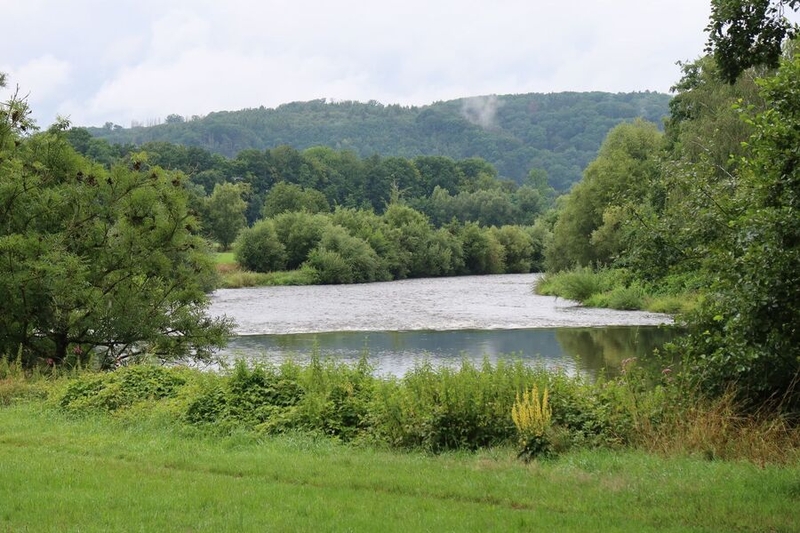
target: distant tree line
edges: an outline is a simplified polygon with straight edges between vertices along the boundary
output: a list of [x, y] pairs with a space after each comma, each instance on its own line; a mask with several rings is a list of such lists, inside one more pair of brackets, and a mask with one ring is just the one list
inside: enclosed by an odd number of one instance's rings
[[457, 160], [480, 158], [494, 166], [500, 176], [522, 184], [532, 169], [541, 169], [547, 172], [550, 186], [562, 193], [580, 179], [582, 171], [595, 156], [605, 134], [617, 124], [640, 118], [659, 124], [668, 113], [669, 95], [649, 92], [619, 93], [588, 92], [510, 95], [458, 99], [419, 107], [352, 102], [330, 102], [323, 100], [285, 104], [273, 109], [261, 108], [217, 112], [189, 119], [174, 114], [167, 116], [163, 124], [125, 128], [110, 123], [101, 128], [87, 128], [90, 136], [104, 139], [113, 145], [136, 146], [164, 142], [197, 148], [232, 158], [247, 150], [263, 151], [285, 145], [301, 151], [323, 145], [337, 151], [349, 151], [358, 157], [367, 158], [374, 155], [411, 159], [421, 156], [444, 156]]
[[[155, 141], [136, 148], [137, 153], [145, 153], [149, 164], [186, 174], [191, 186], [192, 204], [212, 238], [227, 248], [240, 228], [255, 223], [264, 213], [265, 203], [270, 214], [294, 210], [329, 212], [338, 207], [369, 209], [381, 215], [394, 195], [425, 215], [438, 227], [455, 220], [462, 223], [475, 222], [483, 226], [516, 224], [529, 225], [553, 203], [555, 195], [543, 170], [531, 171], [522, 185], [500, 178], [496, 169], [483, 159], [471, 158], [458, 161], [444, 156], [420, 156], [413, 158], [371, 156], [361, 159], [353, 151], [316, 147], [300, 151], [286, 145], [267, 150], [244, 150], [231, 159], [198, 148]], [[79, 152], [109, 165], [127, 153], [133, 153], [134, 147], [111, 146], [104, 140], [91, 137], [84, 128], [73, 128], [67, 132], [67, 138]], [[237, 214], [243, 205], [243, 216]]]
[[249, 271], [264, 272], [304, 269], [307, 274], [306, 278], [318, 283], [356, 283], [422, 277], [516, 273], [541, 270], [546, 229], [540, 226], [522, 226], [510, 225], [483, 227], [474, 222], [461, 223], [453, 222], [437, 229], [425, 214], [399, 202], [391, 203], [381, 216], [370, 210], [338, 207], [333, 213], [302, 210], [273, 211], [268, 201], [265, 211], [266, 217], [241, 232], [234, 248], [237, 262]]

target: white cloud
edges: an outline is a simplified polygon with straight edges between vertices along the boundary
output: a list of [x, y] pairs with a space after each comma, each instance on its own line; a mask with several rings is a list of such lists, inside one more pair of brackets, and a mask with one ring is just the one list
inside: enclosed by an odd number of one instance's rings
[[35, 58], [17, 67], [0, 66], [0, 72], [5, 72], [8, 76], [5, 94], [0, 94], [0, 98], [6, 99], [19, 88], [19, 96], [27, 98], [27, 103], [34, 111], [41, 105], [47, 105], [48, 101], [57, 100], [68, 91], [71, 71], [70, 64], [51, 55], [47, 55]]
[[51, 120], [56, 110], [72, 116], [74, 124], [127, 123], [163, 117], [171, 113], [189, 115], [319, 98], [422, 105], [439, 100], [482, 95], [530, 92], [605, 90], [611, 91], [668, 90], [680, 74], [674, 62], [700, 56], [709, 9], [705, 1], [644, 2], [631, 0], [557, 1], [487, 0], [422, 2], [418, 0], [364, 2], [348, 0], [333, 3], [310, 0], [229, 0], [225, 2], [206, 0], [120, 0], [112, 4], [95, 0], [76, 0], [63, 9], [60, 4], [39, 0], [24, 12], [32, 27], [43, 29], [32, 37], [17, 31], [21, 45], [4, 58], [13, 72], [43, 57], [53, 57], [51, 75], [33, 78], [26, 85], [42, 107], [42, 116]]

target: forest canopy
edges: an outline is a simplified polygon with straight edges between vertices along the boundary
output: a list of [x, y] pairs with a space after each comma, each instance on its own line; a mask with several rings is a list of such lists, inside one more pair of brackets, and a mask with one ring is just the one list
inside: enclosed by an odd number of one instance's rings
[[580, 179], [581, 172], [595, 156], [606, 133], [618, 123], [641, 118], [660, 125], [668, 112], [669, 95], [651, 92], [621, 93], [585, 92], [483, 96], [435, 103], [420, 107], [320, 100], [289, 103], [273, 109], [261, 108], [217, 112], [189, 119], [172, 115], [163, 124], [125, 128], [113, 124], [86, 130], [93, 136], [121, 145], [165, 142], [197, 148], [232, 158], [243, 151], [253, 149], [260, 151], [286, 145], [301, 151], [315, 146], [350, 151], [363, 158], [377, 154], [383, 157], [445, 156], [454, 159], [481, 158], [493, 165], [502, 177], [522, 183], [532, 169], [542, 169], [547, 173], [551, 187], [563, 192]]

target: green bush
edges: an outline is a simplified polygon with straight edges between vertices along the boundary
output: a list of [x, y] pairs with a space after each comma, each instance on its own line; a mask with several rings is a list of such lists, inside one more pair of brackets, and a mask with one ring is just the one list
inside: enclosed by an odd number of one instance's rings
[[274, 227], [279, 241], [283, 244], [286, 255], [286, 269], [296, 269], [307, 260], [310, 253], [319, 243], [326, 228], [332, 224], [328, 215], [309, 213], [305, 211], [284, 212], [273, 218]]
[[482, 228], [475, 223], [466, 223], [460, 235], [464, 252], [464, 262], [468, 273], [477, 275], [490, 274], [500, 274], [505, 272], [506, 250], [489, 228]]
[[595, 384], [557, 372], [529, 366], [520, 361], [475, 365], [465, 360], [458, 368], [436, 367], [421, 361], [401, 379], [375, 377], [365, 357], [358, 365], [348, 365], [314, 355], [308, 365], [286, 362], [279, 366], [249, 365], [239, 360], [230, 371], [219, 374], [184, 369], [148, 366], [125, 367], [109, 373], [87, 373], [69, 380], [55, 399], [58, 406], [71, 412], [113, 412], [121, 418], [159, 413], [201, 431], [224, 435], [239, 430], [269, 433], [292, 431], [313, 432], [347, 441], [365, 441], [381, 445], [438, 452], [518, 443], [518, 436], [511, 413], [518, 394], [535, 387], [548, 390], [553, 422], [545, 436], [549, 448], [557, 453], [575, 445], [614, 446], [633, 441], [642, 416], [651, 422], [657, 418], [660, 400], [649, 391], [653, 386], [633, 375], [625, 375], [623, 379]]
[[503, 247], [505, 251], [505, 258], [506, 272], [511, 273], [526, 273], [531, 272], [534, 261], [534, 246], [532, 234], [522, 227], [506, 225], [499, 228], [492, 228], [492, 232], [497, 240]]
[[248, 270], [261, 273], [275, 271], [285, 270], [287, 261], [285, 248], [278, 238], [273, 222], [269, 220], [261, 220], [251, 227], [241, 231], [234, 246], [236, 260], [239, 265]]
[[644, 289], [639, 285], [635, 283], [629, 286], [616, 286], [609, 291], [593, 295], [585, 301], [586, 305], [594, 307], [600, 307], [623, 310], [637, 310], [645, 308], [647, 295]]
[[149, 365], [133, 365], [106, 373], [87, 373], [70, 382], [58, 402], [61, 407], [73, 411], [90, 410], [113, 411], [145, 401], [156, 401], [175, 396], [179, 388], [186, 384], [186, 378], [178, 371], [159, 366]]
[[345, 229], [339, 226], [331, 226], [326, 229], [318, 246], [310, 255], [306, 265], [313, 268], [317, 273], [317, 279], [322, 283], [360, 283], [388, 279], [389, 277], [380, 258], [365, 240], [349, 235]]

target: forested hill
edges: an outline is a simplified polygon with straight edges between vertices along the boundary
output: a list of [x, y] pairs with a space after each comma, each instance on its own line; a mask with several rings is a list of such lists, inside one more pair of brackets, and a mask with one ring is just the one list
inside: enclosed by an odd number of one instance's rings
[[138, 145], [155, 140], [200, 147], [231, 157], [245, 149], [265, 149], [287, 144], [300, 150], [313, 146], [327, 146], [337, 150], [352, 150], [363, 158], [371, 155], [411, 157], [422, 155], [442, 155], [457, 159], [479, 157], [493, 163], [501, 176], [521, 182], [531, 169], [545, 169], [552, 187], [563, 192], [579, 180], [586, 165], [596, 157], [598, 149], [607, 132], [618, 123], [640, 117], [660, 125], [668, 111], [669, 95], [650, 92], [628, 93], [561, 93], [472, 97], [417, 107], [351, 102], [332, 103], [322, 100], [286, 104], [273, 109], [263, 108], [216, 112], [203, 117], [185, 117], [170, 115], [163, 124], [125, 128], [108, 123], [104, 128], [89, 128], [91, 134], [113, 143]]

